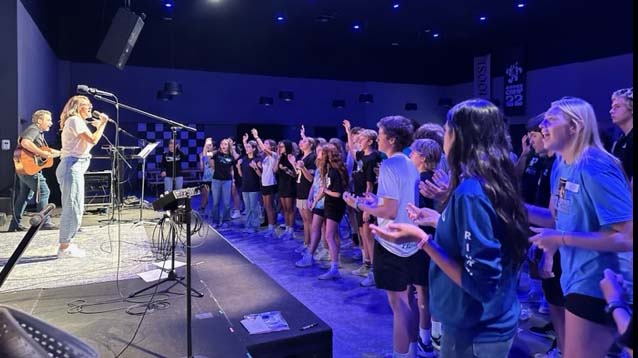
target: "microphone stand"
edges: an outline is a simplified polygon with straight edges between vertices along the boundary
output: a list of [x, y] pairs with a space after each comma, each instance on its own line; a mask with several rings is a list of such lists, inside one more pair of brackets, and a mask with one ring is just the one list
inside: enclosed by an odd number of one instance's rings
[[[196, 291], [191, 288], [191, 212], [190, 197], [186, 201], [186, 210], [185, 214], [186, 222], [186, 271], [186, 287], [187, 329], [187, 358], [194, 358], [192, 350], [191, 303], [191, 291]], [[96, 94], [92, 96], [97, 100], [115, 105], [117, 112], [117, 126], [119, 129], [119, 109], [120, 107], [160, 121], [170, 126], [173, 133], [173, 138], [176, 139], [176, 130], [181, 129], [196, 132], [196, 129], [179, 123], [160, 116], [149, 113], [134, 107], [119, 103], [117, 96], [115, 101]], [[116, 132], [116, 145], [118, 145], [117, 136]], [[173, 177], [173, 183], [175, 183], [175, 177]], [[199, 294], [201, 298], [204, 295]]]

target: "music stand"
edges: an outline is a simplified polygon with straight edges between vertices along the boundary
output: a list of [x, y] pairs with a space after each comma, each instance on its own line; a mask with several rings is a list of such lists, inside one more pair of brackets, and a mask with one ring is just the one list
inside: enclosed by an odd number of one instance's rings
[[145, 169], [146, 165], [145, 164], [147, 156], [159, 145], [159, 142], [151, 142], [146, 145], [136, 156], [143, 160], [142, 167], [142, 182], [140, 203], [139, 214], [139, 220], [132, 227], [136, 227], [140, 225], [149, 224], [156, 224], [153, 222], [143, 221], [144, 192], [145, 188]]

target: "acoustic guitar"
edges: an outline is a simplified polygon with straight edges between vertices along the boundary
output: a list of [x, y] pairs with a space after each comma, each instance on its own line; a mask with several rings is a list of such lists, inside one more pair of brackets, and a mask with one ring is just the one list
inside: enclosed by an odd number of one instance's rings
[[[34, 175], [43, 169], [52, 167], [54, 157], [47, 158], [43, 158], [30, 152], [22, 147], [17, 147], [13, 154], [13, 159], [16, 173], [24, 175]], [[39, 148], [45, 151], [51, 151], [50, 147], [44, 146]]]

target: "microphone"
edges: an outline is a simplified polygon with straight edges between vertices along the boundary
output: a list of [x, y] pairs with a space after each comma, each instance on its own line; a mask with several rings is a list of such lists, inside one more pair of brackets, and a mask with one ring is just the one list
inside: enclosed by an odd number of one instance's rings
[[[92, 112], [92, 118], [98, 120], [100, 119], [100, 116], [102, 113], [95, 110], [93, 111]], [[107, 121], [111, 123], [116, 124], [116, 122], [110, 118], [108, 118]]]
[[32, 226], [36, 226], [40, 225], [43, 220], [50, 215], [50, 213], [54, 208], [55, 210], [55, 204], [51, 203], [49, 203], [42, 211], [34, 215], [30, 220], [30, 225]]
[[90, 87], [86, 85], [77, 85], [77, 90], [76, 88], [77, 93], [83, 94], [94, 95], [98, 95], [105, 96], [114, 97], [116, 96], [112, 93], [100, 90], [99, 89]]

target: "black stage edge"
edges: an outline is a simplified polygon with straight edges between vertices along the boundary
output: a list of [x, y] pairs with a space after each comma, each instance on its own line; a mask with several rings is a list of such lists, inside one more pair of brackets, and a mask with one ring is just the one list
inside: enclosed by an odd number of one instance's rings
[[[192, 325], [193, 354], [209, 357], [278, 357], [332, 357], [332, 331], [330, 327], [217, 234], [212, 232], [206, 239], [194, 238], [195, 245], [202, 244], [193, 248], [193, 287], [204, 294], [203, 298], [192, 297], [193, 318]], [[84, 308], [92, 314], [67, 313], [68, 304], [79, 299], [86, 300], [88, 304], [120, 299], [115, 282], [107, 282], [80, 286], [50, 289], [39, 289], [0, 294], [0, 303], [22, 310], [76, 336], [93, 347], [104, 357], [114, 357], [130, 339], [141, 317], [123, 312], [133, 303], [112, 303]], [[169, 307], [148, 313], [132, 346], [125, 351], [122, 357], [178, 357], [186, 355], [185, 295], [168, 295]], [[291, 330], [250, 336], [240, 322], [244, 315], [268, 311], [281, 311]], [[147, 285], [140, 278], [120, 281], [120, 290], [124, 296]], [[135, 302], [148, 301], [152, 290], [148, 295], [136, 297]], [[317, 322], [315, 327], [305, 330], [300, 328]]]

